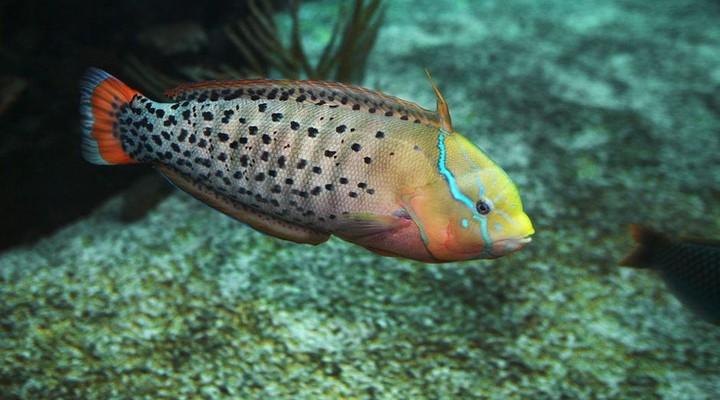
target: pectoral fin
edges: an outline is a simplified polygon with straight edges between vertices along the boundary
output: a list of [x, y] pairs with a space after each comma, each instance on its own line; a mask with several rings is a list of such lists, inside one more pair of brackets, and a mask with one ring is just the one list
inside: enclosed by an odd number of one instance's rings
[[401, 219], [388, 215], [383, 215], [367, 212], [360, 213], [350, 213], [341, 215], [334, 233], [343, 239], [355, 242], [359, 239], [366, 238], [380, 234], [387, 233], [401, 227]]

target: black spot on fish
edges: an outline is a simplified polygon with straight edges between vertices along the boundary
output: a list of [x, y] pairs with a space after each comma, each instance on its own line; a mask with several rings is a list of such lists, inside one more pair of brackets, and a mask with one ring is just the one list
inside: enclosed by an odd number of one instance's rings
[[258, 133], [259, 129], [257, 126], [249, 126], [248, 129], [249, 134], [252, 135], [256, 135]]
[[294, 130], [298, 130], [300, 126], [298, 122], [294, 121], [291, 121], [290, 126], [291, 129]]
[[238, 142], [241, 144], [247, 144], [248, 142], [248, 138], [243, 136], [243, 137], [238, 138]]
[[223, 112], [224, 116], [221, 120], [221, 122], [225, 124], [229, 123], [230, 119], [234, 113], [234, 111], [232, 110], [226, 110]]
[[237, 149], [239, 148], [239, 144], [238, 141], [232, 141], [229, 145], [230, 148], [233, 149]]
[[271, 188], [271, 192], [274, 193], [281, 193], [281, 186], [279, 185], [275, 185]]
[[364, 161], [366, 164], [370, 164], [372, 162], [372, 158], [370, 157], [364, 157]]
[[177, 120], [174, 115], [170, 115], [164, 122], [164, 126], [178, 125], [177, 124]]
[[343, 177], [342, 176], [339, 180], [340, 183], [343, 184], [347, 184], [349, 182], [347, 178]]
[[178, 144], [176, 143], [172, 143], [171, 146], [172, 150], [179, 153], [181, 150]]
[[338, 125], [340, 126], [336, 127], [336, 132], [339, 133], [344, 133], [346, 130], [346, 126], [344, 125]]
[[214, 117], [215, 116], [211, 113], [213, 112], [206, 111], [202, 113], [202, 116], [205, 121], [212, 121]]
[[243, 173], [241, 171], [237, 171], [233, 174], [233, 178], [236, 179], [241, 179], [243, 177]]
[[393, 111], [388, 111], [383, 115], [390, 117], [388, 116], [393, 116], [394, 112], [393, 114]]
[[198, 142], [197, 146], [201, 148], [206, 148], [208, 143], [206, 139], [202, 138], [198, 141]]
[[302, 169], [306, 167], [307, 165], [307, 160], [305, 159], [300, 159], [296, 165], [297, 169]]
[[151, 138], [156, 145], [160, 146], [162, 145], [162, 141], [159, 135], [152, 135]]
[[324, 153], [325, 157], [331, 158], [336, 155], [336, 151], [327, 150], [326, 149]]
[[244, 118], [242, 117], [241, 116], [238, 120], [239, 123], [244, 124], [248, 121]]
[[272, 169], [268, 171], [268, 175], [272, 177], [277, 177], [277, 175], [278, 175], [276, 170], [272, 170]]
[[376, 138], [380, 139], [384, 138], [385, 133], [381, 131], [377, 131], [375, 135]]
[[277, 162], [277, 163], [280, 168], [285, 168], [286, 166], [286, 157], [283, 155], [282, 155], [278, 157]]
[[269, 157], [269, 152], [265, 151], [263, 151], [260, 157], [261, 160], [264, 161], [268, 161]]
[[219, 132], [218, 135], [217, 135], [220, 142], [224, 142], [228, 141], [230, 137], [229, 136], [227, 133], [223, 132]]
[[376, 112], [376, 108], [369, 108], [368, 111], [369, 113], [374, 114]]
[[283, 116], [283, 114], [281, 113], [274, 113], [271, 115], [273, 123], [274, 122], [278, 122], [282, 120]]
[[361, 149], [361, 145], [357, 143], [353, 143], [355, 144], [352, 144], [351, 149], [356, 152], [360, 151]]
[[180, 133], [178, 137], [178, 141], [180, 142], [184, 142], [189, 133], [186, 129], [181, 129]]
[[371, 188], [372, 189], [367, 189], [366, 192], [367, 194], [372, 195], [375, 193], [375, 190]]
[[209, 159], [200, 157], [196, 157], [194, 160], [194, 162], [208, 168], [211, 166], [211, 162]]
[[325, 187], [326, 190], [331, 191], [334, 189], [334, 185], [332, 184], [326, 184]]
[[285, 184], [289, 185], [293, 185], [294, 184], [294, 180], [291, 178], [286, 178], [285, 180]]
[[321, 174], [322, 172], [322, 171], [321, 167], [318, 166], [314, 166], [312, 169], [313, 172], [317, 174]]
[[357, 184], [357, 187], [363, 189], [365, 189], [367, 186], [367, 184], [363, 182], [361, 182]]
[[257, 174], [254, 179], [256, 180], [254, 181], [264, 181], [265, 179], [265, 174], [261, 172]]
[[192, 144], [196, 143], [197, 139], [195, 135], [196, 134], [190, 134], [189, 139], [188, 137], [188, 141], [191, 145]]
[[354, 192], [355, 191], [351, 191], [348, 193], [349, 197], [353, 198], [357, 198], [358, 197], [358, 193]]
[[271, 137], [269, 135], [265, 134], [263, 134], [262, 137], [262, 142], [265, 144], [270, 144], [271, 142]]
[[260, 103], [258, 106], [258, 111], [261, 112], [265, 112], [267, 108], [267, 103]]
[[299, 96], [296, 99], [297, 102], [302, 102], [306, 100], [307, 98], [304, 94]]
[[227, 154], [225, 153], [220, 153], [217, 158], [219, 161], [224, 162], [227, 160]]
[[208, 137], [211, 136], [212, 132], [212, 128], [210, 127], [205, 127], [203, 130], [203, 135]]
[[313, 195], [316, 196], [320, 194], [322, 190], [321, 187], [317, 186], [316, 186], [309, 192]]
[[239, 159], [241, 166], [246, 167], [247, 167], [249, 162], [249, 158], [248, 155], [244, 154]]
[[162, 131], [161, 134], [162, 138], [166, 140], [170, 140], [170, 133], [166, 131]]
[[316, 137], [319, 132], [316, 128], [312, 127], [309, 127], [308, 130], [308, 136], [313, 138]]

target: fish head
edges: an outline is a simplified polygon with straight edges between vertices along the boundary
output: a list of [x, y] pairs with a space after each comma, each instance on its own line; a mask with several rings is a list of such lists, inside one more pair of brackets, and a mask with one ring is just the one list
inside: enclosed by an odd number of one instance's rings
[[437, 166], [440, 178], [426, 186], [415, 191], [413, 195], [406, 197], [410, 215], [419, 227], [425, 245], [434, 258], [444, 261], [453, 261], [499, 257], [518, 250], [529, 243], [534, 230], [529, 217], [525, 214], [517, 187], [507, 174], [480, 149], [459, 134], [452, 134], [438, 140], [439, 157]]

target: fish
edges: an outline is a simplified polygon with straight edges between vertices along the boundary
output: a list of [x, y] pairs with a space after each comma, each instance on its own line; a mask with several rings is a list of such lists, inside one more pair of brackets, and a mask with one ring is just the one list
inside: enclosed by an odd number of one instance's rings
[[644, 269], [650, 269], [658, 271], [667, 285], [683, 304], [708, 321], [716, 325], [720, 325], [720, 241], [700, 239], [678, 239], [666, 234], [656, 232], [638, 224], [631, 224], [630, 228], [632, 236], [637, 245], [636, 249], [629, 255], [620, 261], [620, 265]]
[[326, 241], [333, 235], [382, 255], [434, 263], [496, 258], [518, 250], [528, 244], [535, 229], [523, 209], [518, 189], [511, 179], [486, 153], [452, 128], [448, 106], [431, 77], [427, 74], [437, 98], [437, 113], [408, 101], [360, 87], [330, 82], [257, 79], [192, 83], [167, 91], [168, 103], [151, 100], [101, 69], [91, 68], [82, 77], [80, 87], [80, 115], [83, 157], [93, 164], [106, 165], [143, 163], [151, 165], [172, 183], [212, 207], [268, 235], [293, 242], [316, 245]]

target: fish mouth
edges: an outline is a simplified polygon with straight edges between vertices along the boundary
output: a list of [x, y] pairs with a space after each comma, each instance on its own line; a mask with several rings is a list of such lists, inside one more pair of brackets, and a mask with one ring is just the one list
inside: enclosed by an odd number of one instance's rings
[[532, 241], [532, 237], [528, 235], [523, 237], [509, 238], [500, 240], [493, 243], [493, 252], [499, 256], [504, 255], [520, 250]]

